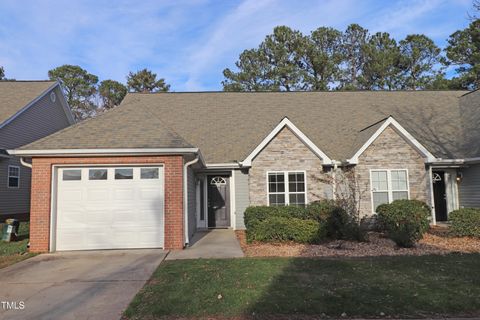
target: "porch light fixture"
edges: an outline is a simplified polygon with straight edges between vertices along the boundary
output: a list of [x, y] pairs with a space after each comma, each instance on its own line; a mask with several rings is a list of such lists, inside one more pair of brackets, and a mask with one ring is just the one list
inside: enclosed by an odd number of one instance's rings
[[457, 171], [456, 178], [457, 183], [460, 183], [462, 181], [463, 177], [463, 173], [459, 171]]

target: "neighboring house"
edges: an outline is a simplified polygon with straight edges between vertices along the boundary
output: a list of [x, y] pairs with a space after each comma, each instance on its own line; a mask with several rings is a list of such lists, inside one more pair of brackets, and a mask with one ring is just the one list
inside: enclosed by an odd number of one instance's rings
[[235, 93], [231, 92], [128, 94], [121, 106], [98, 117], [68, 128], [33, 143], [11, 151], [14, 155], [33, 158], [31, 229], [31, 250], [36, 252], [62, 250], [163, 247], [169, 249], [182, 249], [197, 229], [210, 228], [244, 229], [243, 214], [248, 205], [304, 205], [316, 200], [336, 197], [336, 186], [330, 181], [348, 169], [353, 170], [362, 195], [360, 200], [361, 216], [371, 216], [379, 204], [405, 198], [422, 200], [432, 205], [432, 223], [446, 220], [450, 211], [463, 206], [480, 207], [480, 91], [403, 91], [399, 92], [343, 92]]
[[30, 168], [21, 165], [20, 158], [9, 155], [5, 150], [16, 148], [49, 135], [59, 130], [69, 126], [74, 122], [67, 103], [57, 82], [47, 81], [0, 81], [0, 223], [7, 218], [27, 219], [30, 208], [30, 190], [31, 172]]

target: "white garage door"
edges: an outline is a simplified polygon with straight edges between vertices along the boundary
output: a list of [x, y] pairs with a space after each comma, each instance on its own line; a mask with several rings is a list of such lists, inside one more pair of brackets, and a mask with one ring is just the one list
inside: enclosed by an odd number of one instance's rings
[[78, 168], [58, 168], [56, 223], [56, 250], [66, 250], [112, 249], [129, 248], [156, 248], [163, 247], [164, 239], [164, 176], [163, 167], [159, 166], [152, 167], [100, 167]]

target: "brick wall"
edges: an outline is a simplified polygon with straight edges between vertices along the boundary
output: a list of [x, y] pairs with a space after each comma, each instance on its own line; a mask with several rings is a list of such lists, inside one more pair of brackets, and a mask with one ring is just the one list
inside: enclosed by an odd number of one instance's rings
[[310, 202], [321, 199], [331, 198], [331, 186], [322, 182], [328, 173], [323, 172], [322, 161], [289, 129], [285, 126], [257, 156], [252, 162], [252, 166], [249, 171], [249, 192], [251, 205], [267, 205], [267, 187], [266, 182], [267, 176], [267, 171], [286, 171], [305, 170], [307, 182], [307, 200]]
[[87, 164], [102, 164], [106, 165], [121, 164], [139, 164], [160, 163], [164, 165], [165, 183], [165, 249], [181, 249], [184, 245], [183, 222], [183, 182], [182, 178], [183, 172], [183, 160], [182, 156], [139, 156], [137, 157], [93, 157], [71, 158], [33, 158], [30, 222], [30, 251], [35, 252], [45, 252], [49, 251], [50, 223], [51, 185], [51, 171], [53, 165], [72, 164], [84, 165]]
[[360, 208], [362, 216], [373, 214], [372, 213], [370, 177], [370, 169], [408, 169], [408, 174], [410, 193], [410, 199], [416, 199], [430, 203], [428, 175], [422, 155], [405, 141], [392, 127], [387, 127], [383, 133], [370, 145], [360, 157], [356, 169], [357, 179], [361, 192]]

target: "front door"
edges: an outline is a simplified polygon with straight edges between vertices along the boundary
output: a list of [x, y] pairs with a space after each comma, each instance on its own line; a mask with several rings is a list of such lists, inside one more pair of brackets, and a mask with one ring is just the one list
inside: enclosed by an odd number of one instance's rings
[[432, 174], [434, 196], [434, 200], [435, 210], [436, 221], [448, 221], [447, 210], [446, 187], [445, 182], [445, 171], [433, 171]]
[[230, 217], [229, 194], [229, 176], [208, 176], [208, 228], [225, 228], [230, 227]]

